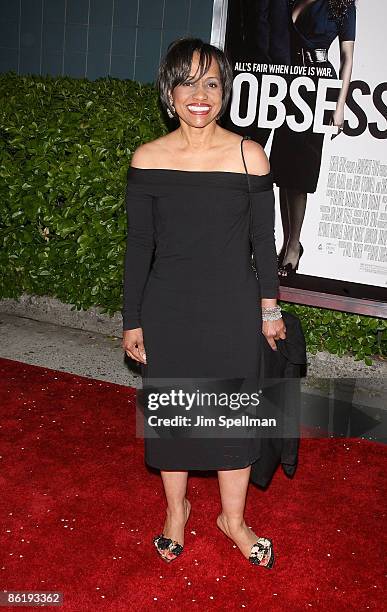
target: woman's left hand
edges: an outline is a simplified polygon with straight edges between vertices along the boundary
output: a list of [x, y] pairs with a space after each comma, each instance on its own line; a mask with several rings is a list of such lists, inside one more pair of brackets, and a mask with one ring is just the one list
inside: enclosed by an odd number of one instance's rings
[[335, 110], [332, 114], [331, 123], [332, 124], [342, 130], [344, 122], [344, 107], [338, 105]]
[[262, 332], [266, 338], [269, 344], [273, 350], [277, 350], [275, 340], [282, 339], [286, 339], [286, 328], [282, 317], [281, 319], [270, 321], [262, 321]]

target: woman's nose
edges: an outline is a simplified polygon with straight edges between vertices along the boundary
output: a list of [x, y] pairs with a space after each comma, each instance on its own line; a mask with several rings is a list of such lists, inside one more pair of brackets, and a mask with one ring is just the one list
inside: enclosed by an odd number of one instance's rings
[[204, 85], [196, 84], [194, 91], [194, 98], [203, 99], [207, 98], [208, 96], [207, 90], [206, 89]]

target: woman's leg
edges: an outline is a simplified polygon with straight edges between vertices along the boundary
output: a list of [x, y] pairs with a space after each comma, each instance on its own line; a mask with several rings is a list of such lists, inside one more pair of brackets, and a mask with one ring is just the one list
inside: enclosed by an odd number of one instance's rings
[[279, 195], [280, 207], [281, 219], [283, 234], [283, 241], [282, 246], [278, 254], [279, 262], [282, 264], [285, 253], [289, 237], [289, 213], [288, 208], [287, 189], [283, 188], [279, 188]]
[[250, 477], [251, 465], [245, 468], [233, 470], [218, 471], [218, 479], [221, 498], [222, 512], [217, 519], [217, 525], [225, 534], [233, 540], [246, 558], [249, 557], [252, 545], [256, 542], [258, 537], [246, 524], [244, 518], [244, 513], [247, 490]]
[[177, 541], [182, 545], [184, 544], [184, 528], [189, 516], [191, 505], [186, 496], [188, 472], [184, 471], [179, 471], [175, 472], [169, 471], [161, 471], [161, 475], [167, 502], [166, 518], [163, 530], [163, 534], [166, 538], [170, 538]]
[[288, 238], [286, 252], [283, 261], [284, 266], [289, 262], [294, 268], [299, 260], [300, 244], [300, 235], [304, 219], [307, 200], [307, 193], [301, 192], [297, 190], [288, 188], [286, 191], [286, 196], [288, 211], [288, 218], [289, 222], [288, 231]]

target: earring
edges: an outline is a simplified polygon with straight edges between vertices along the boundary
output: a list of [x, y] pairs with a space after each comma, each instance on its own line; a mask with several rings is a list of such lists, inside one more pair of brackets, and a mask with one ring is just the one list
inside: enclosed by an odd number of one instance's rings
[[173, 113], [172, 113], [170, 109], [167, 106], [167, 113], [170, 118], [172, 118], [176, 115], [172, 114], [175, 113], [176, 113], [175, 108], [173, 104], [172, 99], [170, 99], [170, 104], [173, 111]]

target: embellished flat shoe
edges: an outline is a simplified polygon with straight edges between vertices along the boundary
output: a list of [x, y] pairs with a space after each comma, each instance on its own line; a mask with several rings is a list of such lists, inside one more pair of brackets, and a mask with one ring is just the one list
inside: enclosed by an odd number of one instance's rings
[[[257, 565], [271, 569], [274, 564], [274, 554], [272, 541], [269, 538], [259, 537], [251, 547], [250, 552], [248, 559], [252, 564]], [[229, 536], [219, 522], [219, 516], [216, 523], [221, 532], [233, 541], [230, 535]]]
[[249, 560], [252, 564], [257, 565], [271, 569], [274, 564], [274, 554], [272, 542], [269, 538], [258, 538], [256, 542], [252, 546], [249, 558]]
[[183, 546], [176, 541], [169, 538], [164, 537], [162, 533], [153, 538], [153, 542], [159, 555], [166, 561], [169, 562], [175, 559], [183, 550]]
[[299, 251], [299, 255], [297, 263], [294, 268], [291, 263], [287, 263], [286, 265], [280, 264], [279, 263], [278, 269], [278, 273], [280, 277], [285, 278], [289, 278], [295, 275], [299, 266], [299, 262], [302, 255], [304, 251], [302, 244], [300, 243]]

